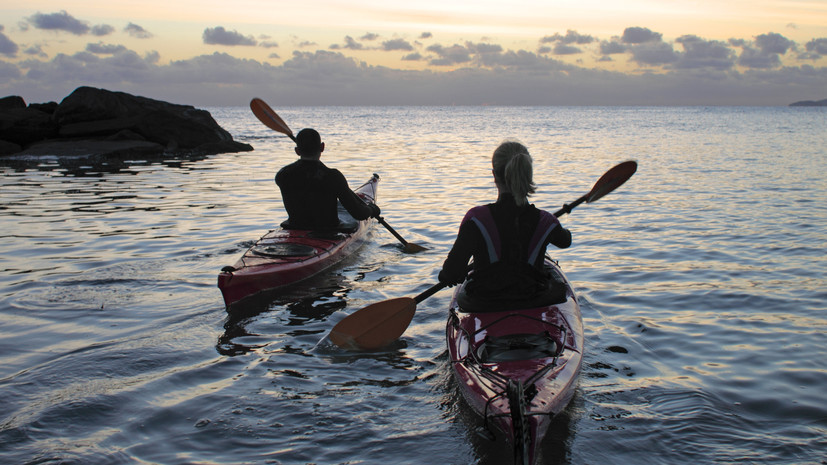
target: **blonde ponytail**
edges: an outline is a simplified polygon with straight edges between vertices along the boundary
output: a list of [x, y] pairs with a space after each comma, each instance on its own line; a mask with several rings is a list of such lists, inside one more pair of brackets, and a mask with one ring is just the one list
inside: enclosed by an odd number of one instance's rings
[[533, 181], [533, 172], [532, 159], [526, 147], [517, 141], [505, 141], [493, 152], [492, 163], [494, 170], [495, 180], [506, 187], [507, 191], [512, 194], [517, 205], [521, 206], [527, 204], [527, 197], [535, 192], [536, 186]]

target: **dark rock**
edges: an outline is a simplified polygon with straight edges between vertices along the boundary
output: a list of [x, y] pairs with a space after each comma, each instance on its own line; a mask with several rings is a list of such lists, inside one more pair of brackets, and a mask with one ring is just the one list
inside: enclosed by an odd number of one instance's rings
[[21, 151], [22, 147], [19, 145], [8, 141], [0, 140], [0, 156], [13, 154]]
[[123, 93], [88, 87], [80, 87], [62, 101], [52, 116], [61, 127], [61, 136], [66, 137], [111, 135], [127, 128], [149, 140], [167, 146], [172, 145], [182, 149], [191, 149], [205, 143], [233, 140], [232, 136], [215, 122], [209, 112], [184, 105], [179, 105]]
[[26, 108], [26, 104], [23, 98], [19, 96], [9, 96], [0, 98], [0, 109], [13, 109]]
[[231, 134], [219, 126], [209, 112], [186, 105], [180, 105], [128, 94], [89, 87], [80, 87], [58, 104], [54, 102], [26, 105], [22, 97], [12, 96], [0, 99], [0, 139], [9, 143], [0, 148], [0, 155], [7, 154], [18, 146], [21, 157], [40, 155], [77, 156], [84, 152], [90, 157], [122, 156], [167, 157], [247, 151], [253, 150], [252, 146], [234, 141]]
[[795, 103], [790, 104], [790, 106], [794, 107], [801, 106], [807, 107], [820, 106], [827, 106], [827, 99], [823, 99], [825, 100], [814, 101], [810, 100], [794, 102]]
[[24, 146], [34, 142], [58, 136], [58, 125], [52, 120], [50, 115], [35, 109], [24, 107], [12, 108], [0, 110], [0, 139]]
[[219, 142], [207, 143], [201, 145], [194, 150], [195, 153], [203, 155], [209, 155], [221, 153], [230, 153], [246, 151], [252, 151], [253, 149], [251, 145], [235, 141], [223, 141]]
[[29, 108], [35, 109], [51, 115], [55, 112], [58, 107], [58, 102], [48, 102], [46, 103], [35, 103], [29, 104]]

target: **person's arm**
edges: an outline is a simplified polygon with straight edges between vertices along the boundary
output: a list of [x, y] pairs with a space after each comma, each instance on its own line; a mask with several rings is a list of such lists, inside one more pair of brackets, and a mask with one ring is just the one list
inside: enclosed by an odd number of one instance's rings
[[334, 169], [334, 181], [336, 184], [336, 189], [337, 196], [343, 207], [357, 220], [363, 220], [372, 217], [379, 217], [379, 207], [365, 202], [349, 188], [347, 181], [342, 173]]
[[468, 270], [468, 264], [476, 248], [478, 242], [482, 240], [478, 227], [471, 221], [464, 221], [461, 226], [454, 244], [446, 259], [443, 264], [443, 267], [438, 276], [440, 282], [452, 286], [463, 282], [466, 277]]
[[557, 226], [549, 233], [548, 240], [549, 243], [559, 248], [567, 248], [571, 245], [572, 241], [572, 237], [570, 231], [560, 225]]

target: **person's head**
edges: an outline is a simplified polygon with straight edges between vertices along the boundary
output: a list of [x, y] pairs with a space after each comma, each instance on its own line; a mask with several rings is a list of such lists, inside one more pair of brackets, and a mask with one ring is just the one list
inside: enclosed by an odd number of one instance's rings
[[324, 151], [324, 144], [321, 140], [319, 133], [315, 130], [311, 128], [304, 128], [296, 136], [296, 146], [295, 150], [298, 155], [303, 158], [319, 158], [321, 153]]
[[492, 158], [493, 172], [498, 188], [502, 191], [511, 193], [518, 205], [523, 205], [527, 203], [527, 197], [534, 193], [536, 186], [533, 181], [533, 174], [532, 159], [526, 147], [517, 141], [505, 141], [495, 150]]

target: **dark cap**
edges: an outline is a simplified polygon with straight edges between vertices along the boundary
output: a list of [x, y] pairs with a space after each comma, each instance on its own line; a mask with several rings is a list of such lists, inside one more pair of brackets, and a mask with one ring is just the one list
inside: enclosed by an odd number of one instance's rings
[[303, 155], [314, 155], [321, 152], [321, 139], [319, 133], [315, 130], [311, 128], [304, 128], [296, 136], [296, 146]]

